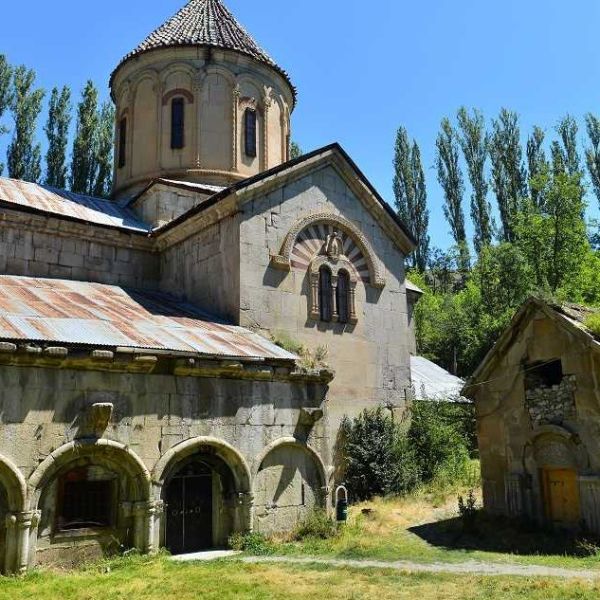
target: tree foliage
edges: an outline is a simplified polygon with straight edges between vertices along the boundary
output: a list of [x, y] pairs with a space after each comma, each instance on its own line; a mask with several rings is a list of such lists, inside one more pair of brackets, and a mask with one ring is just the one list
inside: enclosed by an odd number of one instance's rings
[[590, 113], [586, 114], [586, 129], [590, 144], [585, 151], [586, 163], [594, 191], [598, 201], [600, 202], [600, 119]]
[[107, 197], [111, 194], [112, 182], [113, 158], [113, 138], [115, 115], [114, 107], [111, 103], [107, 102], [102, 105], [99, 115], [99, 123], [96, 147], [96, 157], [97, 169], [94, 184], [93, 195], [97, 197]]
[[468, 269], [469, 265], [468, 246], [467, 241], [463, 206], [464, 182], [460, 164], [458, 136], [448, 118], [443, 118], [441, 128], [436, 141], [436, 164], [438, 180], [443, 190], [445, 199], [444, 214], [450, 226], [456, 245], [460, 250], [460, 260], [459, 269], [464, 271]]
[[98, 92], [92, 81], [88, 81], [82, 93], [82, 97], [78, 105], [77, 111], [76, 132], [73, 146], [70, 185], [72, 192], [93, 195], [98, 167], [97, 160], [97, 147], [99, 128], [98, 99]]
[[470, 114], [463, 106], [458, 112], [458, 122], [461, 133], [459, 141], [467, 167], [470, 182], [472, 187], [471, 206], [471, 216], [475, 231], [473, 243], [478, 255], [482, 249], [492, 243], [494, 232], [494, 227], [491, 204], [487, 201], [487, 196], [489, 187], [486, 174], [486, 163], [488, 155], [489, 137], [486, 132], [484, 119], [481, 111], [475, 110]]
[[[0, 53], [0, 119], [2, 119], [5, 112], [11, 107], [12, 89], [12, 70], [5, 56]], [[7, 128], [0, 123], [0, 136], [8, 132]], [[2, 174], [4, 169], [4, 165], [0, 160], [0, 177]]]
[[292, 141], [290, 145], [290, 150], [289, 155], [291, 160], [298, 158], [304, 154], [299, 144], [294, 141]]
[[545, 133], [540, 127], [534, 126], [533, 131], [528, 139], [526, 151], [529, 174], [529, 191], [530, 197], [535, 206], [539, 208], [544, 205], [544, 199], [542, 195], [543, 191], [531, 185], [531, 181], [534, 180], [549, 169], [549, 164], [547, 160], [543, 145], [545, 138]]
[[71, 90], [66, 86], [60, 91], [55, 87], [52, 91], [49, 107], [48, 119], [45, 127], [45, 131], [48, 141], [48, 149], [46, 155], [46, 174], [45, 183], [50, 186], [65, 189], [67, 182], [67, 169], [66, 158], [69, 128], [71, 120]]
[[490, 142], [490, 155], [492, 167], [492, 186], [497, 200], [502, 226], [502, 240], [510, 242], [515, 241], [514, 230], [514, 220], [519, 208], [519, 203], [526, 195], [526, 172], [523, 162], [518, 117], [516, 113], [503, 108], [498, 118], [493, 120], [492, 124], [493, 130]]
[[427, 195], [424, 172], [422, 166], [420, 150], [416, 142], [410, 143], [406, 128], [400, 127], [397, 133], [394, 161], [394, 177], [393, 186], [398, 214], [402, 220], [409, 228], [413, 234], [417, 243], [416, 248], [410, 260], [413, 267], [421, 271], [425, 270], [428, 261], [430, 240], [428, 233], [429, 213], [427, 206]]
[[44, 93], [42, 89], [34, 89], [36, 76], [34, 71], [20, 65], [13, 72], [13, 88], [11, 96], [11, 109], [14, 121], [14, 127], [12, 140], [8, 148], [8, 169], [10, 177], [36, 183], [41, 177], [41, 145], [35, 142], [35, 136], [37, 120], [41, 110]]

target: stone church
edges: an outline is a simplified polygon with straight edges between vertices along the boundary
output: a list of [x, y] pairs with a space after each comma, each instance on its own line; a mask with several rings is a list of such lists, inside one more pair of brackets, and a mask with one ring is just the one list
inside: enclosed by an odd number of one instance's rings
[[290, 529], [316, 507], [330, 509], [340, 466], [338, 435], [340, 419], [377, 405], [403, 412], [410, 389], [410, 353], [415, 349], [410, 315], [419, 291], [405, 282], [404, 258], [415, 246], [410, 233], [341, 147], [335, 143], [290, 161], [290, 116], [298, 100], [289, 76], [256, 43], [219, 0], [192, 0], [120, 62], [109, 81], [116, 109], [114, 187], [110, 201], [18, 181], [0, 178], [0, 564], [4, 572], [21, 572], [36, 564], [63, 564], [129, 548], [149, 553], [163, 546], [176, 554], [225, 545], [231, 533], [254, 530], [269, 533]]

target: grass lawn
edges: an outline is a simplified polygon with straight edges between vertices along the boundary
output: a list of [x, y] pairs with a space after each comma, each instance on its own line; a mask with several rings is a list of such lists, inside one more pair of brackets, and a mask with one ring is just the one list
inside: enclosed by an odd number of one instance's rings
[[[506, 520], [478, 517], [477, 531], [471, 535], [464, 535], [462, 523], [458, 516], [457, 492], [438, 497], [430, 492], [423, 493], [403, 499], [377, 500], [350, 508], [349, 520], [338, 536], [331, 539], [306, 539], [300, 542], [279, 542], [274, 549], [276, 554], [325, 556], [339, 558], [392, 560], [409, 560], [421, 562], [459, 562], [469, 560], [518, 563], [578, 569], [600, 569], [600, 553], [589, 555], [576, 540], [564, 534], [535, 531], [517, 527]], [[363, 514], [363, 509], [371, 510], [370, 514]]]
[[251, 565], [225, 561], [210, 563], [174, 563], [165, 558], [147, 558], [139, 557], [108, 562], [71, 573], [38, 572], [21, 579], [0, 579], [0, 599], [5, 600], [177, 600], [217, 599], [224, 600], [236, 598], [258, 600], [306, 598], [349, 599], [375, 598], [379, 600], [406, 598], [423, 600], [505, 598], [550, 599], [597, 599], [600, 594], [600, 585], [583, 581], [539, 580], [521, 578], [402, 574], [386, 570], [337, 569], [286, 565]]

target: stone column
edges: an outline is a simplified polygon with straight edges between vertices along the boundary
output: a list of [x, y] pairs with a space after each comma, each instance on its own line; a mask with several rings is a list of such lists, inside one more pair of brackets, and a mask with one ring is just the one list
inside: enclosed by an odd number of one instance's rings
[[232, 121], [233, 134], [232, 141], [232, 170], [237, 173], [238, 167], [238, 157], [239, 153], [238, 149], [239, 131], [239, 108], [241, 93], [239, 85], [236, 85], [233, 91]]
[[263, 96], [263, 106], [264, 110], [263, 123], [263, 163], [261, 166], [261, 170], [265, 170], [269, 168], [269, 122], [269, 113], [272, 101], [271, 92], [270, 88], [265, 88], [265, 92]]
[[158, 552], [160, 545], [160, 541], [159, 537], [160, 533], [160, 523], [164, 513], [164, 503], [161, 499], [157, 501], [152, 501], [148, 503], [148, 513], [147, 536], [147, 546], [146, 551], [150, 554]]
[[[8, 516], [7, 521], [7, 552], [6, 563], [7, 571], [14, 572], [21, 574], [25, 573], [29, 565], [30, 544], [30, 540], [32, 532], [37, 527], [41, 514], [39, 510], [18, 513], [14, 513]], [[11, 534], [12, 542], [9, 546], [9, 530]]]
[[319, 273], [310, 273], [311, 297], [311, 301], [310, 314], [311, 318], [315, 320], [319, 320], [320, 316], [319, 295]]
[[251, 492], [240, 492], [237, 494], [238, 498], [238, 514], [237, 518], [236, 529], [244, 533], [253, 531], [254, 494]]
[[332, 275], [331, 280], [332, 305], [332, 321], [336, 323], [339, 319], [339, 311], [337, 293], [338, 279], [338, 275]]
[[358, 319], [356, 312], [356, 281], [350, 281], [349, 298], [349, 319], [351, 323], [356, 323]]

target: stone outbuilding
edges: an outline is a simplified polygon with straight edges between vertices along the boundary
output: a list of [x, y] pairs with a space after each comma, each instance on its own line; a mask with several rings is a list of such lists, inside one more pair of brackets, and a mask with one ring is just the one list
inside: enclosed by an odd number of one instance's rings
[[475, 401], [485, 509], [491, 513], [530, 519], [538, 523], [569, 529], [582, 529], [600, 535], [600, 339], [583, 324], [592, 311], [577, 305], [552, 305], [532, 298], [518, 312], [507, 329], [476, 371], [462, 393]]
[[404, 262], [416, 243], [402, 222], [337, 143], [289, 161], [290, 116], [297, 98], [289, 77], [252, 39], [219, 0], [193, 0], [122, 60], [110, 79], [111, 93], [116, 104], [114, 190], [111, 199], [96, 198], [0, 177], [0, 570], [19, 573], [36, 564], [65, 564], [130, 548], [150, 553], [164, 546], [176, 554], [225, 545], [231, 533], [288, 531], [317, 508], [330, 510], [340, 458], [337, 441], [340, 419], [383, 404], [402, 414], [410, 396], [410, 353], [413, 348], [412, 309], [416, 294], [407, 291]]

